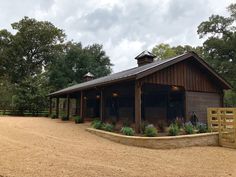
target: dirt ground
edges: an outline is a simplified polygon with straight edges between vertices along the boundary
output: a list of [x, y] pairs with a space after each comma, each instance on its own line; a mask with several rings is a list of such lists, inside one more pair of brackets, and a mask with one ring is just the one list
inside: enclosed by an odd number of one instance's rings
[[77, 125], [72, 122], [64, 122], [47, 118], [38, 118], [0, 117], [0, 177], [55, 177], [98, 177], [102, 176], [107, 177], [130, 177], [128, 176], [137, 177], [194, 177], [213, 177], [236, 176], [236, 150], [219, 147], [198, 147], [169, 150], [155, 150], [128, 146], [112, 142], [85, 131], [86, 124]]

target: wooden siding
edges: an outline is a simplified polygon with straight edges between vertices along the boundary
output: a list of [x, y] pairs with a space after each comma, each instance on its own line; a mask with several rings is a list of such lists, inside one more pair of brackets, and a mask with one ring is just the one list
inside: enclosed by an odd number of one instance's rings
[[221, 101], [221, 95], [218, 93], [213, 93], [195, 92], [186, 92], [186, 120], [189, 121], [191, 116], [192, 112], [195, 112], [200, 122], [202, 122], [206, 123], [207, 121], [207, 108], [210, 107], [220, 107], [222, 106]]
[[195, 61], [191, 59], [184, 61], [171, 66], [164, 69], [141, 79], [142, 83], [151, 83], [158, 84], [171, 85], [180, 86], [184, 87], [186, 91], [212, 92], [214, 93], [219, 92], [221, 92], [221, 88], [217, 84], [217, 82], [213, 80], [209, 73]]

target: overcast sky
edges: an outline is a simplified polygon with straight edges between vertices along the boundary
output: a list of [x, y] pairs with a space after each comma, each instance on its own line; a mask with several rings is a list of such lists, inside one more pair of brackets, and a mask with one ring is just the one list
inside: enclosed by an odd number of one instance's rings
[[164, 43], [168, 43], [172, 45], [183, 45], [187, 44], [195, 46], [202, 43], [197, 34], [197, 27], [202, 21], [207, 20], [210, 15], [214, 14], [227, 15], [226, 7], [230, 4], [236, 1], [236, 0], [112, 0], [24, 0], [0, 0], [0, 29], [7, 28], [9, 31], [11, 28], [10, 24], [19, 20], [26, 16], [33, 17], [39, 20], [46, 20], [51, 22], [58, 27], [65, 30], [68, 40], [73, 40], [78, 42], [82, 42], [83, 46], [95, 43], [103, 44], [105, 50], [114, 65], [113, 72], [115, 72], [136, 66], [135, 56], [146, 49], [151, 50], [157, 44]]

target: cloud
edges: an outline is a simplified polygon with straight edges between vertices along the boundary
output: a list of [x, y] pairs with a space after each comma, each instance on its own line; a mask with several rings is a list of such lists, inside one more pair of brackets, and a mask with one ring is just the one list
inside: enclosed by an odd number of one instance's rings
[[199, 45], [203, 42], [198, 38], [197, 31], [197, 27], [202, 21], [207, 20], [210, 15], [215, 13], [225, 15], [227, 14], [226, 7], [235, 0], [217, 0], [202, 0], [195, 1], [185, 0], [151, 0], [147, 1], [139, 0], [130, 0], [126, 1], [118, 0], [103, 0], [99, 1], [95, 0], [80, 1], [76, 0], [41, 0], [37, 1], [25, 0], [20, 1], [16, 0], [7, 1], [2, 0], [0, 8], [1, 13], [0, 20], [0, 28], [6, 28], [10, 30], [10, 24], [21, 19], [24, 16], [34, 17], [39, 20], [46, 20], [50, 21], [60, 28], [64, 29], [67, 35], [68, 40], [80, 41], [85, 45], [96, 43], [102, 43], [113, 64], [113, 68], [114, 72], [136, 66], [135, 56], [146, 49], [150, 50], [156, 44], [165, 42], [174, 45], [184, 44], [195, 45]]

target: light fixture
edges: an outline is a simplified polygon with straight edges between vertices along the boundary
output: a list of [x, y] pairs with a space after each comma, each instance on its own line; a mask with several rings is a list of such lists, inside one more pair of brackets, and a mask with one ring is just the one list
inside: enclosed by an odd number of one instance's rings
[[100, 95], [96, 95], [96, 99], [100, 99]]
[[118, 93], [114, 92], [112, 94], [113, 97], [117, 97], [118, 95]]
[[83, 100], [87, 100], [87, 97], [86, 96], [82, 97], [85, 99]]
[[172, 90], [174, 91], [178, 91], [179, 89], [180, 88], [176, 86], [172, 86]]

